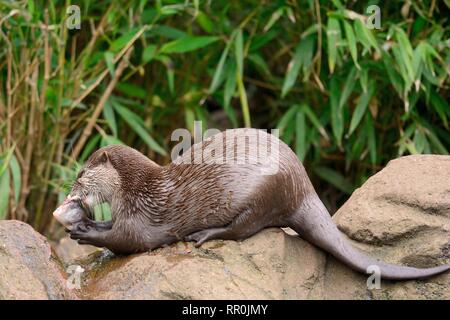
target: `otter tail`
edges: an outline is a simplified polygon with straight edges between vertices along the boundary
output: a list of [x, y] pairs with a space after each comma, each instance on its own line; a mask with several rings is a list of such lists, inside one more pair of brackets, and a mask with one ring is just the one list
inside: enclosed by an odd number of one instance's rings
[[362, 273], [369, 273], [367, 268], [371, 266], [375, 266], [379, 268], [381, 278], [386, 279], [399, 280], [418, 279], [425, 278], [450, 270], [450, 264], [424, 269], [395, 265], [379, 261], [364, 254], [352, 246], [343, 236], [334, 223], [325, 207], [316, 194], [314, 197], [305, 200], [297, 212], [289, 218], [288, 225], [298, 233], [303, 238], [320, 247], [351, 268]]

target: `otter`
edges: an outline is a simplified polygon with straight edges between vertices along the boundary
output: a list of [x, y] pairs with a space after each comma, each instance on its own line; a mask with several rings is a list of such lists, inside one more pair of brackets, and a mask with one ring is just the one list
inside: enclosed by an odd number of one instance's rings
[[[294, 152], [283, 142], [273, 135], [257, 129], [234, 129], [224, 131], [196, 144], [168, 165], [160, 166], [136, 150], [122, 145], [113, 145], [101, 148], [93, 153], [80, 171], [67, 199], [53, 214], [68, 227], [71, 238], [83, 244], [105, 247], [117, 254], [128, 254], [147, 251], [182, 240], [196, 242], [196, 248], [211, 239], [244, 240], [266, 227], [290, 227], [306, 240], [326, 251], [351, 268], [365, 274], [369, 266], [378, 265], [383, 279], [401, 280], [425, 278], [450, 270], [450, 264], [424, 269], [391, 264], [379, 261], [366, 255], [355, 248], [346, 240], [332, 220], [329, 213], [318, 196], [302, 164]], [[89, 215], [96, 204], [110, 203], [112, 221], [97, 222], [82, 216], [80, 209]], [[74, 219], [63, 221], [63, 216], [72, 210]], [[262, 149], [269, 149], [268, 155], [260, 156]], [[237, 138], [244, 142], [244, 147], [236, 145]], [[202, 161], [194, 161], [200, 155]], [[224, 161], [209, 161], [214, 158]], [[271, 166], [273, 170], [267, 170], [267, 165]]]

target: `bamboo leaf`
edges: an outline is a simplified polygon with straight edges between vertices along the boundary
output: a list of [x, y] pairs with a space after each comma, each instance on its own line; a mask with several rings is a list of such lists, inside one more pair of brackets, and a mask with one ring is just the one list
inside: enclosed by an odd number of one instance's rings
[[283, 132], [284, 131], [295, 114], [298, 108], [298, 106], [296, 105], [294, 105], [290, 107], [287, 112], [284, 113], [284, 114], [279, 121], [277, 127], [277, 129], [279, 129], [281, 135]]
[[[0, 177], [4, 172], [8, 171], [9, 164], [12, 156], [13, 156], [13, 152], [15, 147], [16, 146], [9, 148], [7, 152], [1, 157], [0, 156], [0, 160], [2, 160], [0, 163]], [[2, 158], [4, 159], [1, 159]]]
[[401, 48], [405, 51], [406, 55], [409, 59], [411, 59], [413, 55], [413, 50], [410, 42], [407, 35], [406, 34], [403, 29], [399, 28], [396, 28], [395, 36]]
[[115, 137], [108, 135], [104, 135], [103, 137], [102, 135], [101, 146], [103, 147], [111, 145], [123, 145], [124, 143], [119, 139]]
[[272, 27], [280, 18], [283, 14], [285, 9], [285, 7], [281, 7], [279, 8], [273, 12], [269, 20], [263, 29], [264, 32], [268, 32]]
[[316, 167], [313, 169], [314, 171], [319, 177], [328, 182], [337, 188], [345, 193], [350, 195], [353, 192], [354, 188], [352, 184], [345, 179], [343, 175], [333, 169], [327, 167], [319, 166], [321, 167]]
[[375, 130], [372, 119], [370, 113], [366, 113], [366, 130], [368, 139], [367, 142], [370, 157], [372, 165], [373, 164], [375, 164], [377, 159], [376, 144], [376, 139]]
[[234, 110], [230, 105], [230, 101], [235, 93], [236, 89], [236, 64], [234, 58], [227, 63], [225, 70], [225, 77], [226, 79], [224, 91], [224, 109], [228, 117], [231, 121], [234, 127], [238, 127], [238, 122], [236, 114]]
[[304, 109], [302, 107], [298, 107], [297, 109], [296, 118], [296, 148], [295, 148], [297, 156], [300, 160], [301, 161], [303, 161], [305, 157], [306, 151], [306, 126]]
[[115, 117], [114, 111], [109, 100], [106, 102], [102, 112], [108, 125], [113, 133], [114, 136], [117, 137], [118, 133], [116, 120]]
[[439, 94], [433, 90], [433, 91], [430, 92], [430, 99], [429, 97], [430, 104], [434, 109], [437, 113], [443, 122], [445, 127], [448, 128], [448, 124], [447, 115], [450, 116], [450, 107], [448, 102]]
[[299, 72], [301, 65], [301, 50], [300, 45], [299, 43], [296, 50], [293, 58], [289, 63], [287, 69], [285, 78], [282, 89], [282, 93], [281, 95], [283, 98], [287, 94], [294, 84]]
[[116, 53], [125, 47], [126, 44], [130, 42], [132, 38], [136, 35], [139, 30], [140, 29], [136, 27], [127, 32], [112, 42], [110, 46], [109, 51]]
[[449, 153], [447, 149], [440, 140], [434, 132], [429, 128], [427, 128], [425, 132], [429, 139], [431, 144], [432, 144], [435, 149], [439, 154], [448, 155]]
[[406, 148], [410, 153], [411, 154], [418, 154], [418, 151], [417, 151], [413, 142], [409, 142], [405, 144]]
[[239, 74], [242, 79], [243, 75], [243, 65], [244, 61], [243, 44], [243, 38], [242, 29], [237, 29], [234, 43], [235, 49], [235, 53], [237, 69], [237, 73]]
[[31, 0], [28, 0], [28, 11], [29, 15], [32, 19], [34, 18], [35, 6], [35, 1]]
[[346, 11], [345, 10], [345, 8], [339, 0], [332, 0], [332, 2], [337, 9], [342, 12]]
[[10, 175], [9, 170], [5, 170], [0, 176], [0, 219], [4, 219], [7, 217], [9, 204], [10, 186]]
[[194, 123], [196, 119], [195, 118], [195, 114], [191, 107], [186, 107], [185, 110], [185, 120], [186, 126], [190, 132], [194, 133]]
[[10, 161], [10, 167], [12, 175], [13, 180], [14, 194], [15, 204], [17, 205], [18, 204], [21, 190], [21, 169], [17, 159], [13, 154]]
[[108, 70], [111, 76], [114, 76], [115, 70], [114, 61], [114, 55], [112, 52], [108, 51], [107, 50], [104, 54], [105, 60], [107, 67]]
[[236, 80], [241, 104], [241, 106], [244, 122], [245, 127], [251, 127], [250, 110], [249, 112], [248, 101], [246, 91], [244, 85], [243, 80], [240, 74], [237, 71], [237, 76]]
[[422, 44], [418, 44], [420, 45], [414, 50], [412, 61], [412, 65], [414, 77], [414, 83], [417, 91], [419, 90], [421, 81], [422, 73], [424, 64], [422, 60]]
[[312, 71], [313, 63], [314, 45], [315, 41], [315, 37], [314, 35], [310, 35], [306, 37], [304, 37], [304, 39], [301, 44], [302, 46], [301, 63], [304, 76], [303, 77], [303, 81], [306, 81], [309, 77]]
[[338, 44], [341, 39], [341, 32], [339, 22], [336, 18], [328, 18], [327, 33], [328, 55], [328, 62], [330, 73], [333, 73], [338, 57]]
[[145, 64], [149, 62], [156, 56], [157, 46], [152, 44], [145, 48], [142, 54], [142, 63]]
[[158, 55], [154, 58], [162, 62], [166, 68], [166, 74], [168, 82], [169, 88], [170, 93], [173, 95], [174, 91], [174, 69], [172, 60], [168, 57], [170, 56], [162, 55]]
[[399, 95], [400, 96], [404, 95], [403, 94], [403, 82], [402, 78], [399, 73], [395, 70], [394, 66], [394, 62], [392, 58], [386, 53], [383, 50], [383, 63], [391, 84]]
[[414, 137], [413, 142], [417, 151], [417, 153], [422, 154], [424, 151], [427, 143], [425, 135], [423, 134], [421, 130], [416, 130]]
[[249, 49], [250, 52], [255, 52], [274, 39], [279, 33], [279, 31], [276, 31], [272, 29], [262, 34], [258, 34], [253, 37]]
[[234, 94], [236, 90], [236, 74], [237, 70], [236, 68], [236, 64], [234, 60], [232, 60], [227, 64], [226, 69], [226, 80], [224, 92], [224, 104], [225, 108], [228, 108], [229, 106], [230, 101]]
[[174, 74], [175, 76], [174, 70], [171, 65], [168, 65], [166, 68], [166, 72], [169, 88], [170, 93], [173, 95], [175, 90], [174, 85], [175, 85]]
[[436, 50], [428, 43], [424, 41], [422, 42], [421, 42], [419, 46], [421, 54], [422, 60], [428, 72], [429, 72], [434, 76], [436, 75], [433, 58], [437, 59], [440, 62], [444, 65], [445, 65], [445, 63], [442, 58]]
[[9, 168], [13, 154], [14, 149], [15, 145], [13, 147], [9, 148], [5, 154], [0, 159], [0, 215], [0, 219], [5, 219], [8, 214], [9, 205], [10, 187], [10, 173]]
[[342, 137], [344, 128], [344, 124], [343, 113], [341, 108], [339, 108], [340, 92], [339, 84], [337, 78], [333, 77], [330, 83], [330, 98], [331, 118], [331, 123], [333, 134], [336, 140], [338, 146], [342, 147]]
[[236, 75], [236, 82], [239, 95], [244, 122], [245, 127], [251, 127], [251, 122], [247, 96], [243, 80], [243, 72], [244, 56], [243, 45], [244, 47], [242, 29], [238, 29], [235, 39], [235, 53], [237, 70]]
[[159, 36], [170, 39], [177, 39], [188, 36], [187, 35], [184, 31], [169, 26], [163, 25], [157, 25], [159, 26], [155, 26], [150, 30], [150, 34]]
[[329, 137], [325, 129], [318, 119], [313, 111], [310, 107], [305, 105], [303, 108], [304, 108], [304, 111], [309, 120], [313, 125], [319, 132], [328, 142], [329, 138]]
[[199, 11], [196, 21], [204, 31], [208, 33], [212, 33], [214, 29], [214, 23], [209, 19], [208, 15], [201, 11]]
[[297, 46], [294, 55], [292, 59], [289, 63], [287, 69], [282, 89], [282, 97], [284, 97], [291, 89], [295, 83], [302, 65], [309, 66], [312, 60], [313, 48], [313, 38], [310, 36], [304, 39], [300, 40], [300, 42]]
[[101, 138], [101, 136], [100, 134], [96, 134], [91, 138], [85, 146], [81, 155], [79, 158], [79, 160], [81, 163], [85, 161], [90, 155], [93, 151], [99, 142]]
[[210, 86], [208, 90], [209, 94], [211, 94], [215, 92], [219, 86], [220, 85], [220, 81], [222, 78], [223, 70], [226, 59], [228, 55], [229, 50], [233, 42], [235, 33], [233, 33], [229, 41], [228, 41], [224, 50], [222, 53], [221, 57], [217, 66]]
[[293, 122], [292, 120], [287, 126], [285, 130], [283, 131], [282, 138], [285, 143], [290, 144], [294, 140], [295, 136], [295, 132], [296, 128], [295, 123], [295, 118]]
[[399, 146], [399, 155], [403, 155], [405, 151], [407, 148], [407, 141], [411, 140], [410, 139], [410, 138], [416, 129], [416, 125], [417, 124], [413, 123], [407, 127], [405, 131], [401, 134], [401, 137], [398, 142]]
[[124, 94], [130, 96], [128, 97], [133, 97], [143, 99], [146, 97], [147, 93], [143, 88], [133, 84], [129, 82], [121, 82], [116, 85], [116, 89]]
[[193, 51], [205, 47], [210, 44], [217, 41], [220, 38], [213, 36], [187, 36], [180, 38], [165, 44], [161, 47], [159, 51], [164, 54], [175, 53], [183, 53]]
[[355, 34], [353, 30], [353, 28], [349, 22], [345, 21], [344, 22], [344, 28], [346, 36], [347, 42], [348, 40], [348, 45], [351, 56], [357, 68], [360, 69], [360, 67], [358, 63], [357, 50]]
[[348, 135], [350, 136], [352, 134], [359, 124], [365, 113], [366, 113], [367, 107], [374, 93], [375, 89], [373, 82], [370, 82], [369, 90], [367, 92], [363, 92], [359, 98], [359, 100], [354, 112], [350, 123], [350, 127]]
[[369, 78], [369, 69], [367, 68], [363, 68], [359, 70], [358, 75], [360, 84], [364, 92], [367, 92], [368, 88]]
[[[397, 64], [400, 66], [402, 73], [401, 73], [405, 83], [404, 92], [404, 96], [406, 97], [412, 85], [417, 78], [415, 73], [415, 69], [413, 66], [413, 51], [412, 46], [407, 36], [404, 31], [400, 28], [395, 28], [395, 39], [397, 40], [397, 44], [394, 44], [392, 48]], [[417, 69], [419, 66], [419, 60], [417, 56], [416, 59]]]
[[249, 54], [247, 58], [250, 62], [251, 61], [256, 68], [260, 73], [263, 76], [267, 77], [271, 77], [271, 72], [267, 64], [265, 59], [258, 54]]
[[117, 101], [113, 100], [113, 104], [114, 108], [117, 112], [122, 118], [136, 133], [151, 149], [162, 155], [167, 155], [167, 153], [150, 135], [143, 126], [140, 119], [138, 115], [126, 108], [119, 104]]
[[348, 74], [346, 81], [344, 84], [343, 90], [339, 101], [339, 109], [342, 109], [345, 104], [346, 103], [348, 98], [352, 92], [356, 82], [356, 75], [357, 71], [356, 67], [352, 67], [352, 68]]
[[354, 23], [355, 33], [357, 37], [357, 39], [369, 52], [371, 48], [373, 48], [378, 51], [378, 44], [375, 37], [370, 29], [367, 28], [363, 23], [363, 22], [358, 19], [356, 19]]

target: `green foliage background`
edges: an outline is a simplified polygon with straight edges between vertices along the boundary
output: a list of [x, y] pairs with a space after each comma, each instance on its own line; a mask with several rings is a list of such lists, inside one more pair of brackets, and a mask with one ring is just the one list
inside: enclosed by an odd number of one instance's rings
[[[194, 120], [202, 120], [205, 127], [226, 128], [247, 126], [280, 129], [282, 139], [291, 145], [305, 165], [319, 193], [332, 211], [341, 205], [352, 191], [391, 159], [402, 155], [426, 153], [448, 154], [450, 143], [448, 120], [450, 116], [449, 98], [450, 51], [448, 17], [450, 1], [250, 1], [53, 1], [0, 1], [0, 217], [26, 220], [40, 230], [48, 230], [55, 205], [62, 199], [79, 164], [97, 147], [120, 142], [137, 148], [161, 164], [169, 162], [170, 134], [175, 128], [185, 127], [192, 130]], [[66, 10], [73, 3], [81, 9], [81, 30], [68, 30], [66, 23], [69, 15]], [[374, 3], [381, 8], [381, 30], [367, 28], [367, 8]]]

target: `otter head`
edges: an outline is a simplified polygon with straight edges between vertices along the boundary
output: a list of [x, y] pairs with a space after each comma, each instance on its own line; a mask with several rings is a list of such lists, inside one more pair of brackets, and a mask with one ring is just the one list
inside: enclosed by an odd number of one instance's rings
[[107, 202], [111, 203], [114, 196], [120, 187], [120, 178], [110, 159], [108, 152], [108, 148], [102, 148], [93, 153], [79, 172], [71, 191], [66, 199], [53, 213], [54, 217], [61, 223], [69, 229], [74, 225], [86, 218], [86, 213], [92, 217], [95, 205]]
[[111, 162], [110, 157], [106, 148], [102, 148], [93, 153], [79, 172], [68, 197], [78, 199], [85, 210], [91, 213], [96, 205], [106, 202], [111, 203], [114, 196], [120, 187], [120, 178], [118, 173]]

